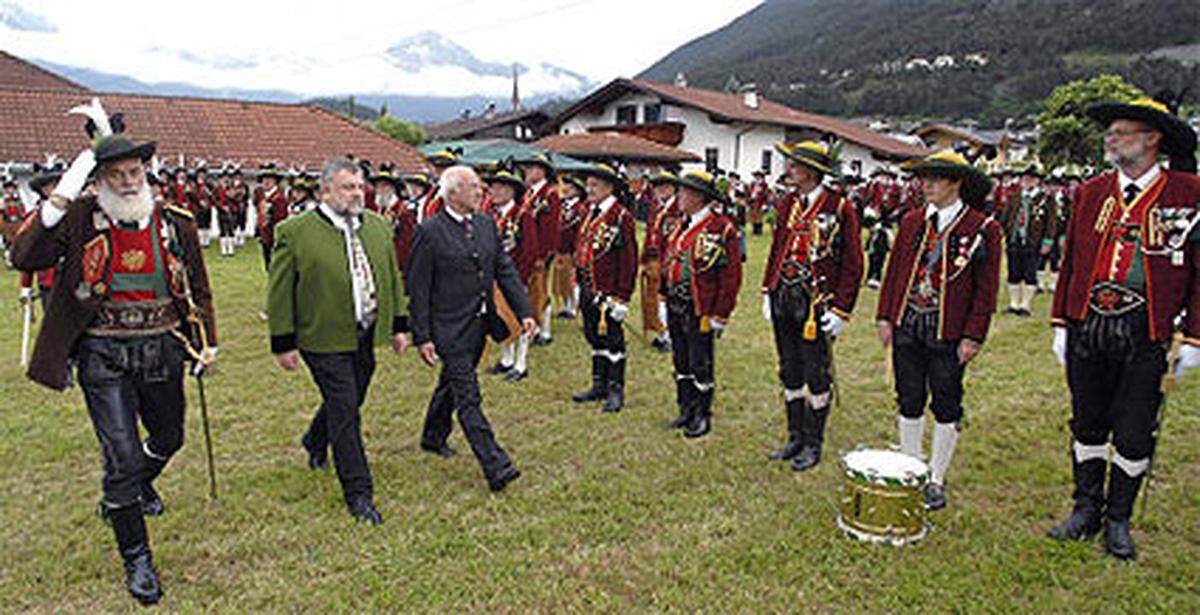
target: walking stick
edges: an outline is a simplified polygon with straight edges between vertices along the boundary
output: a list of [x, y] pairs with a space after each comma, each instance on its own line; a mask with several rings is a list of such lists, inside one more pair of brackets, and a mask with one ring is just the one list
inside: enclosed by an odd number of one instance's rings
[[20, 366], [25, 367], [28, 362], [28, 354], [33, 313], [33, 303], [35, 299], [35, 295], [31, 295], [24, 299], [22, 335], [21, 339], [20, 360]]
[[205, 442], [208, 474], [209, 476], [209, 496], [214, 501], [218, 499], [213, 449], [204, 387], [202, 370], [199, 369], [194, 372], [197, 385], [201, 415], [202, 425]]
[[[1175, 370], [1177, 366], [1181, 343], [1181, 334], [1175, 334], [1168, 356], [1166, 372], [1163, 376], [1160, 388], [1161, 397], [1157, 425], [1154, 436], [1154, 442], [1157, 446], [1158, 436], [1161, 432], [1165, 419], [1168, 397], [1175, 384]], [[1157, 456], [1153, 448], [1146, 471], [1145, 485], [1140, 514], [1144, 516], [1148, 507], [1155, 461]]]

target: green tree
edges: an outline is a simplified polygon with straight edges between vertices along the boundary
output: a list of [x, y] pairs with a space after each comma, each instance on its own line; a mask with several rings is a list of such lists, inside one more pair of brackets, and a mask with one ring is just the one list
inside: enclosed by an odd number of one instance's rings
[[377, 132], [396, 140], [415, 146], [421, 144], [425, 139], [424, 130], [418, 125], [412, 122], [399, 119], [389, 115], [380, 116], [371, 126]]
[[1085, 81], [1074, 81], [1055, 88], [1051, 94], [1043, 103], [1043, 109], [1037, 120], [1040, 134], [1036, 148], [1037, 155], [1044, 166], [1050, 168], [1070, 163], [1082, 165], [1099, 165], [1102, 161], [1102, 128], [1098, 126], [1085, 115], [1086, 108], [1092, 104], [1104, 101], [1119, 101], [1126, 102], [1145, 95], [1141, 89], [1116, 75], [1104, 74]]

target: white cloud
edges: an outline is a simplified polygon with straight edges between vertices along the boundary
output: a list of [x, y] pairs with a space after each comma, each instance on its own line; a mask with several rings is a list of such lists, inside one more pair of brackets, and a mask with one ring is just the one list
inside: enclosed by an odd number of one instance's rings
[[208, 87], [287, 90], [307, 94], [384, 92], [435, 95], [507, 95], [512, 85], [506, 78], [479, 78], [451, 67], [428, 67], [417, 73], [402, 72], [384, 61], [383, 50], [400, 39], [425, 30], [437, 31], [487, 62], [520, 62], [535, 69], [522, 78], [523, 93], [554, 91], [563, 87], [562, 79], [535, 68], [543, 61], [580, 73], [595, 81], [633, 75], [686, 41], [721, 26], [758, 4], [760, 0], [689, 1], [593, 0], [528, 0], [514, 4], [483, 0], [448, 0], [443, 3], [373, 0], [339, 2], [215, 0], [185, 3], [138, 0], [99, 3], [94, 0], [15, 1], [59, 29], [53, 34], [17, 32], [0, 28], [0, 47], [17, 55], [129, 76], [147, 82], [180, 81]]

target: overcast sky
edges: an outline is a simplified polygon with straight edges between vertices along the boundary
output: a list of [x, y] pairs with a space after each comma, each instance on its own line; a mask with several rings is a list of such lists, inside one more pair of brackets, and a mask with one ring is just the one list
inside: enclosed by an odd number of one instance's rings
[[[161, 59], [179, 51], [225, 62], [247, 57], [270, 59], [276, 65], [294, 58], [319, 58], [321, 63], [337, 65], [347, 72], [366, 67], [394, 41], [430, 29], [463, 46], [483, 60], [492, 62], [551, 63], [599, 81], [635, 74], [686, 41], [720, 27], [759, 4], [762, 0], [523, 0], [515, 3], [490, 0], [395, 1], [371, 0], [310, 1], [212, 0], [193, 2], [170, 0], [0, 0], [0, 5], [14, 5], [39, 16], [58, 29], [54, 34], [31, 34], [0, 30], [7, 42], [0, 40], [0, 48], [56, 62], [123, 74], [149, 81], [163, 80], [164, 72], [181, 80], [219, 79], [207, 73], [190, 74]], [[299, 75], [308, 69], [299, 61], [294, 67]], [[255, 87], [254, 83], [228, 83], [219, 85]]]

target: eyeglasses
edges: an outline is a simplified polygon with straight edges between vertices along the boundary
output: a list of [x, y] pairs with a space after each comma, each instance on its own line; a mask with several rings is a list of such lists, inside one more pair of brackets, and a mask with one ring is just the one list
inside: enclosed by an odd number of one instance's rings
[[1126, 137], [1137, 134], [1142, 134], [1152, 132], [1149, 130], [1108, 130], [1103, 133], [1105, 139], [1112, 138]]

